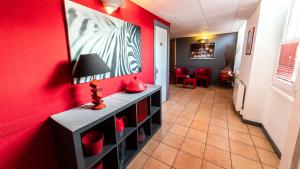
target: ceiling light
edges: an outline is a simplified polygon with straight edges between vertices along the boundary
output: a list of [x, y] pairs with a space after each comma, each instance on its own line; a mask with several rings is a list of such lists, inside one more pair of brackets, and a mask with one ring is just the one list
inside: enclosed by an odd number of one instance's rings
[[117, 10], [117, 9], [123, 5], [123, 0], [100, 0], [107, 13], [110, 14]]

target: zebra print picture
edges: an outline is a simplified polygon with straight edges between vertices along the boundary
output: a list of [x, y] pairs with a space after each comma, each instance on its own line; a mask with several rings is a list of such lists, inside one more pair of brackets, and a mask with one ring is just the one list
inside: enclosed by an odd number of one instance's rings
[[[68, 24], [68, 34], [70, 49], [72, 63], [76, 62], [81, 54], [97, 53], [106, 64], [111, 68], [111, 72], [101, 75], [93, 76], [93, 78], [101, 79], [108, 78], [141, 72], [142, 63], [141, 62], [141, 32], [140, 27], [111, 16], [78, 4], [68, 0], [66, 0], [65, 3], [67, 26]], [[92, 77], [83, 77], [78, 79], [74, 78], [74, 84], [83, 83], [91, 81]]]

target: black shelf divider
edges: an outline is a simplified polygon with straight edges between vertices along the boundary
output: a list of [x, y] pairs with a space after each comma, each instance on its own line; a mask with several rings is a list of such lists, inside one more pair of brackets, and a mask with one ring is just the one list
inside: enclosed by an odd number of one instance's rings
[[117, 146], [114, 144], [108, 144], [110, 145], [105, 145], [104, 144], [103, 149], [102, 153], [101, 153], [97, 155], [85, 157], [85, 164], [86, 168], [91, 168], [93, 166], [99, 161], [114, 148]]
[[161, 109], [159, 108], [161, 107], [155, 106], [151, 106], [150, 109], [150, 115], [152, 115]]
[[131, 133], [135, 131], [136, 127], [126, 127], [124, 130], [124, 131], [121, 137], [117, 134], [117, 143], [120, 143], [121, 142], [128, 137]]

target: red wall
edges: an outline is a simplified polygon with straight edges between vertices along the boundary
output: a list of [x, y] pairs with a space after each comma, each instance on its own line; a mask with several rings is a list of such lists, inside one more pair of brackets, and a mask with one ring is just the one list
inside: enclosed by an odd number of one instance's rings
[[[1, 76], [0, 87], [0, 169], [30, 168], [31, 169], [53, 169], [58, 168], [58, 164], [55, 153], [51, 128], [47, 121], [49, 116], [77, 106], [90, 101], [90, 96], [88, 84], [72, 85], [71, 72], [64, 14], [63, 0], [29, 0], [25, 1], [15, 0], [9, 0], [1, 3], [0, 8], [0, 72]], [[141, 26], [142, 40], [142, 72], [137, 76], [146, 83], [153, 83], [153, 37], [154, 35], [153, 26], [154, 18], [168, 25], [169, 24], [131, 2], [126, 0], [124, 7], [113, 14], [114, 16], [135, 24]], [[132, 78], [133, 75], [119, 77], [103, 80], [101, 84], [104, 90], [104, 94], [107, 95], [120, 91], [122, 87], [122, 82]], [[89, 7], [104, 12], [99, 0], [74, 0], [77, 2]]]

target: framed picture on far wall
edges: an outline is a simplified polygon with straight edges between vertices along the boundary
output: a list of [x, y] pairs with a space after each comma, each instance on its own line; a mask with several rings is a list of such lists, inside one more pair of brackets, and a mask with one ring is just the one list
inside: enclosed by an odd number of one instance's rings
[[191, 44], [190, 53], [190, 59], [212, 59], [216, 58], [214, 56], [215, 46], [215, 42], [210, 42], [212, 43], [201, 43]]
[[248, 35], [246, 47], [246, 55], [251, 55], [252, 51], [252, 47], [255, 30], [255, 27], [254, 27], [248, 31]]

